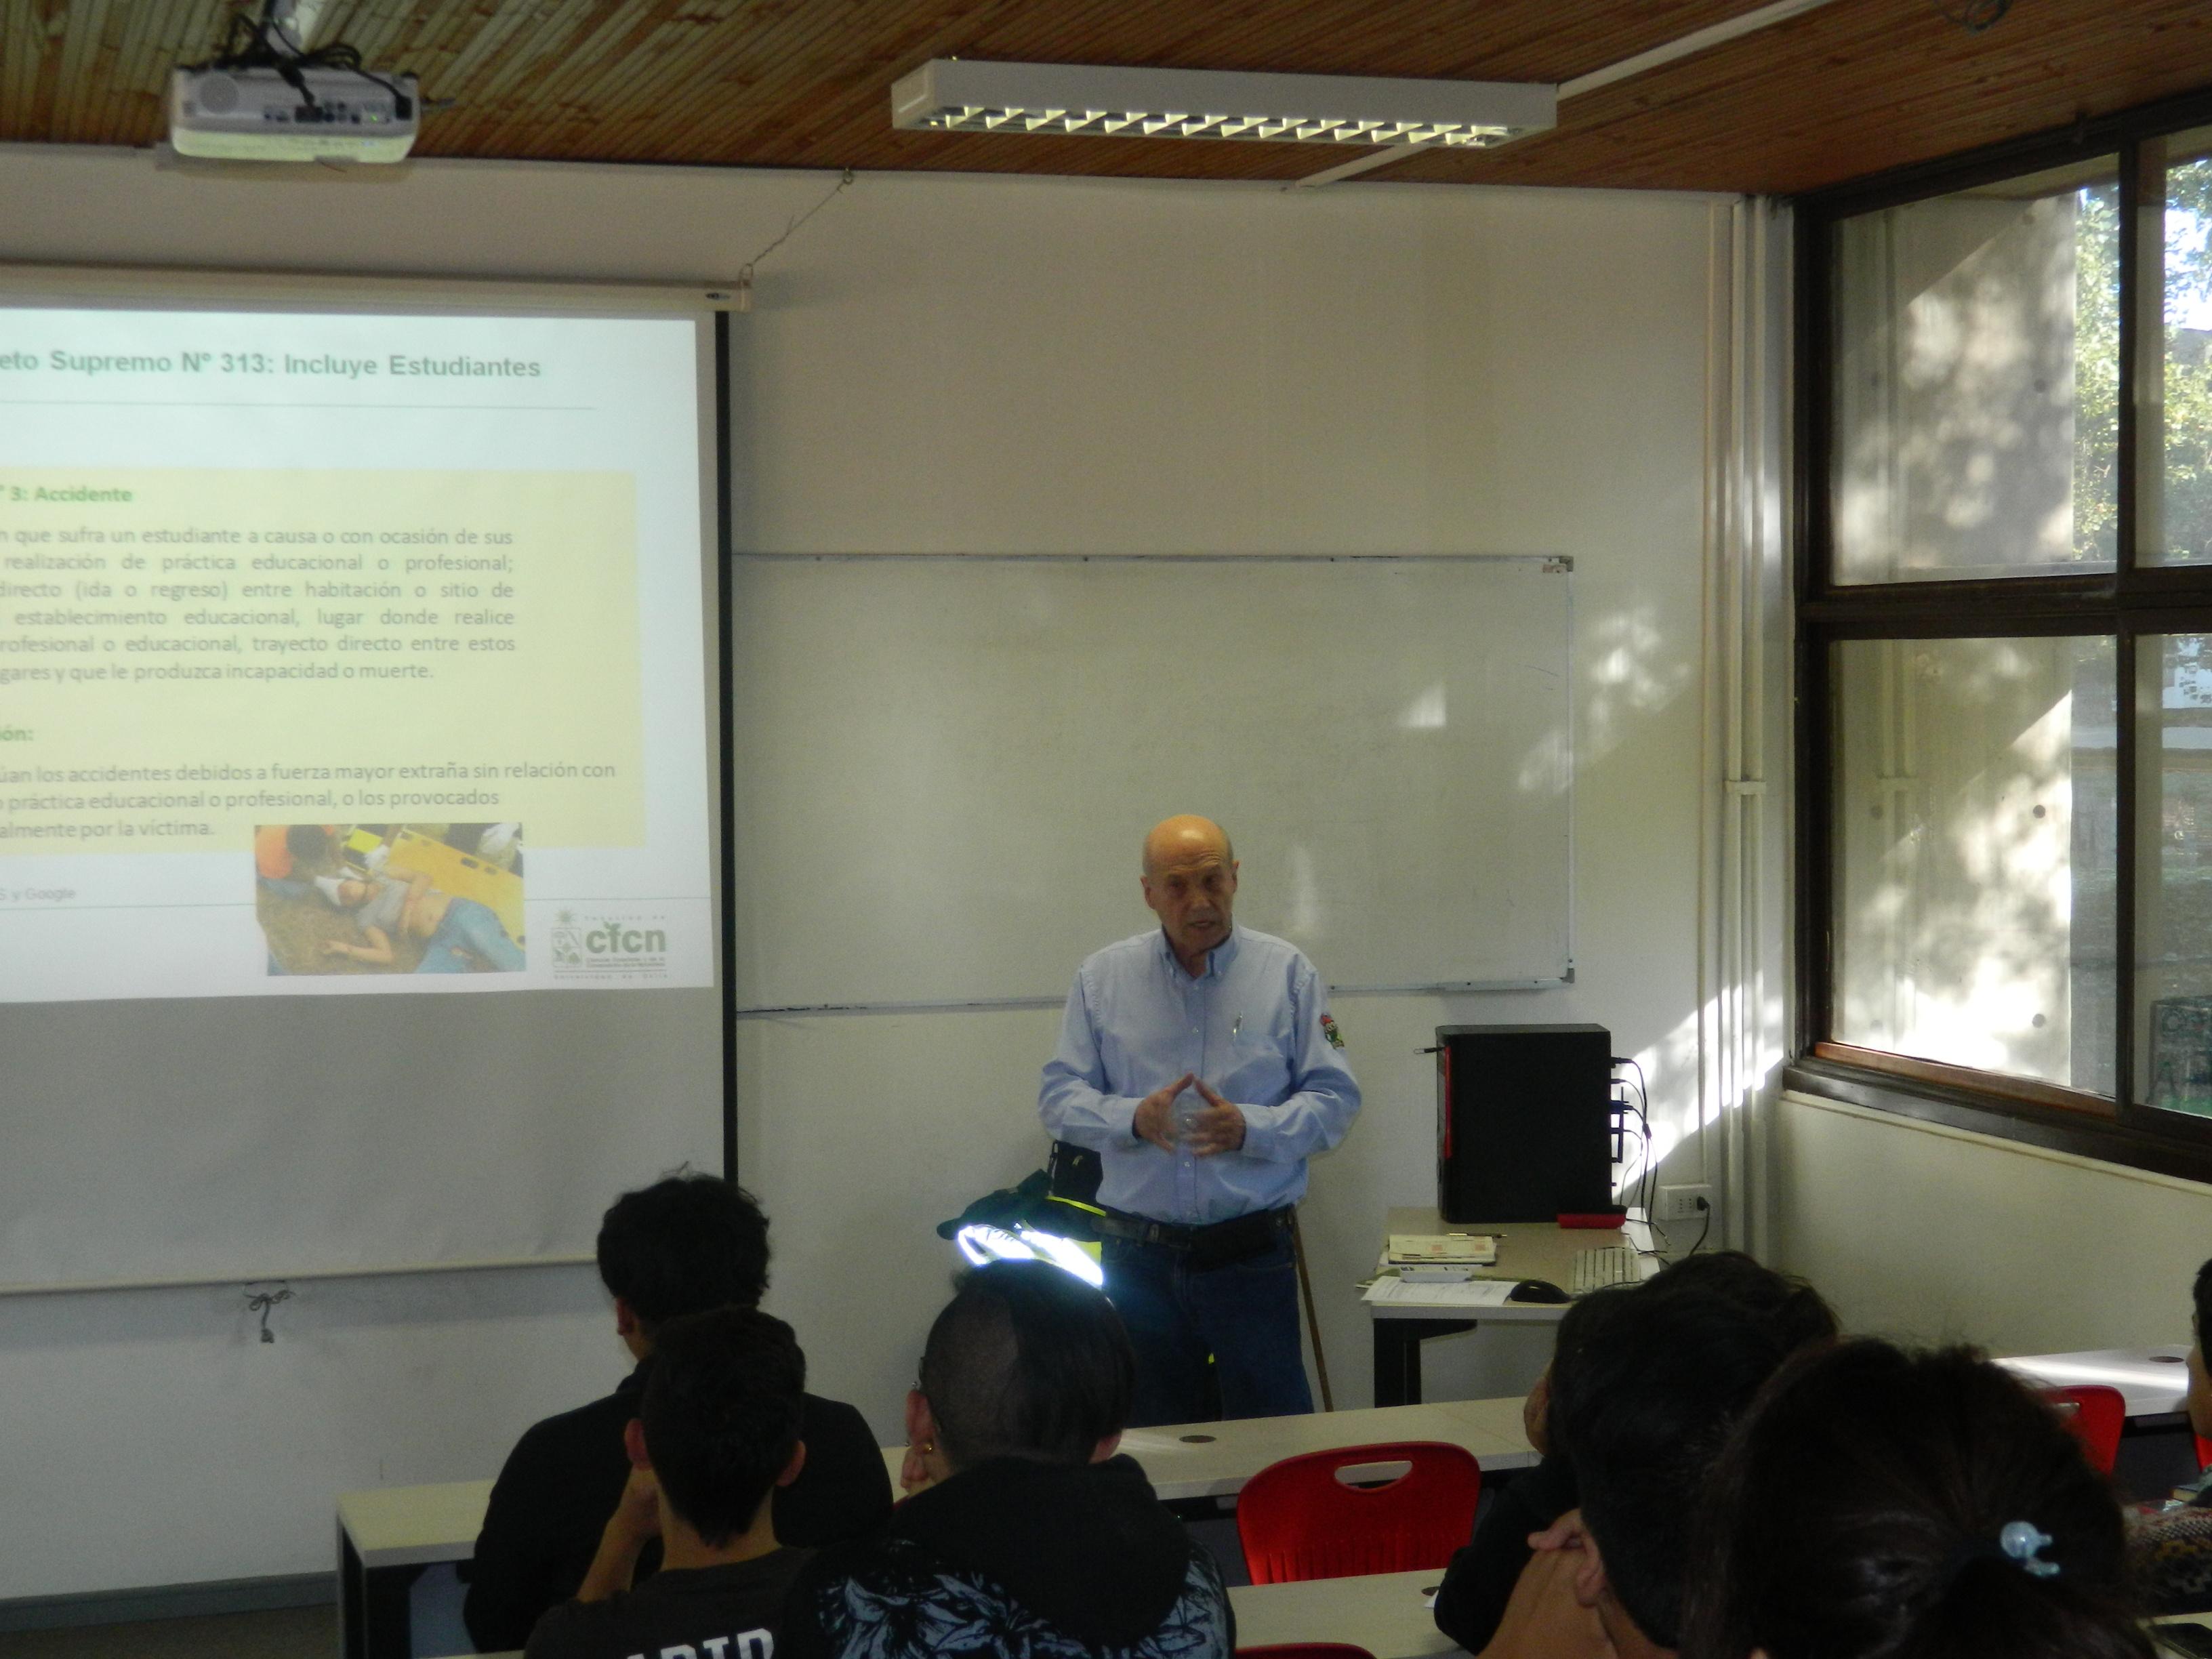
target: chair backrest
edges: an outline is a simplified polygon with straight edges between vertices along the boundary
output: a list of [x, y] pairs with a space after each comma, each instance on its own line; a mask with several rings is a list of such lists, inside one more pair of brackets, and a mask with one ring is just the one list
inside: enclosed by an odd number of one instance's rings
[[[1241, 1489], [1237, 1510], [1239, 1537], [1251, 1581], [1260, 1584], [1443, 1567], [1470, 1535], [1480, 1486], [1480, 1466], [1464, 1448], [1445, 1443], [1399, 1442], [1347, 1447], [1292, 1456], [1261, 1470]], [[1346, 1485], [1339, 1472], [1406, 1464], [1405, 1473], [1373, 1485]]]
[[2042, 1389], [2045, 1397], [2058, 1407], [2067, 1425], [2081, 1441], [2090, 1463], [2102, 1473], [2112, 1474], [2126, 1417], [2124, 1398], [2118, 1389], [2107, 1385], [2087, 1384]]
[[1236, 1649], [1235, 1659], [1375, 1659], [1370, 1650], [1354, 1644], [1329, 1642], [1270, 1644]]

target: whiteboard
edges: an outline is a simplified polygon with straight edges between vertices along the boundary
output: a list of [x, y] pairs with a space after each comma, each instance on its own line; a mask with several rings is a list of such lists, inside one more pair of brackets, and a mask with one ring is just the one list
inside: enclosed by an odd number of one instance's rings
[[1503, 557], [1079, 557], [755, 556], [732, 568], [735, 993], [741, 1012], [1060, 1000], [1085, 954], [1154, 924], [1138, 885], [1141, 838], [1159, 818], [1189, 811], [1223, 823], [1242, 863], [1237, 921], [1296, 943], [1338, 990], [1554, 985], [1571, 978], [1571, 563]]

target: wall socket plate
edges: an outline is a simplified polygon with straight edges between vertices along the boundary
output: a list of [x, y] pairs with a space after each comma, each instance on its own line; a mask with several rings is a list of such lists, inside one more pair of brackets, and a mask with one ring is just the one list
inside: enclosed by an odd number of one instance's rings
[[[1658, 1218], [1662, 1222], [1700, 1219], [1709, 1213], [1713, 1201], [1712, 1188], [1706, 1184], [1661, 1186], [1659, 1196]], [[1707, 1208], [1700, 1209], [1699, 1200], [1703, 1200]]]

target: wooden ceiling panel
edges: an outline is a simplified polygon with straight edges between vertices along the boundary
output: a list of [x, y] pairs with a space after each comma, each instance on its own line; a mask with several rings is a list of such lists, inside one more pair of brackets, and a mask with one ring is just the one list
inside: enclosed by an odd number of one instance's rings
[[1791, 194], [2212, 86], [2212, 7], [2201, 0], [2112, 0], [2082, 7], [2023, 0], [1996, 29], [1970, 34], [1921, 0], [1845, 1], [1566, 104], [1559, 129], [1488, 154], [1419, 155], [1378, 175], [1408, 179], [1536, 184], [1608, 184]]
[[[895, 132], [889, 124], [890, 85], [930, 57], [1449, 78], [1566, 81], [1753, 9], [1758, 0], [331, 0], [314, 42], [349, 41], [373, 67], [416, 72], [431, 100], [418, 155], [1282, 181], [1313, 173], [1362, 154], [1334, 147]], [[1833, 0], [1813, 12], [1562, 104], [1559, 129], [1491, 152], [1427, 152], [1370, 175], [1392, 180], [1683, 188], [1792, 193], [2212, 85], [2212, 0], [2020, 0], [1993, 29], [1970, 34], [1929, 0]], [[0, 0], [0, 140], [146, 146], [161, 137], [167, 72], [214, 50], [234, 6], [225, 0]]]

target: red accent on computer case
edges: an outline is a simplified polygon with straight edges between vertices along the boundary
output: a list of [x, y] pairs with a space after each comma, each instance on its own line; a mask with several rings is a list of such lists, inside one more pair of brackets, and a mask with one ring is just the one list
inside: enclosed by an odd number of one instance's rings
[[1443, 1125], [1439, 1155], [1447, 1161], [1453, 1156], [1453, 1141], [1452, 1137], [1454, 1114], [1450, 1109], [1452, 1097], [1451, 1082], [1451, 1050], [1447, 1043], [1439, 1048], [1442, 1089], [1440, 1115]]

